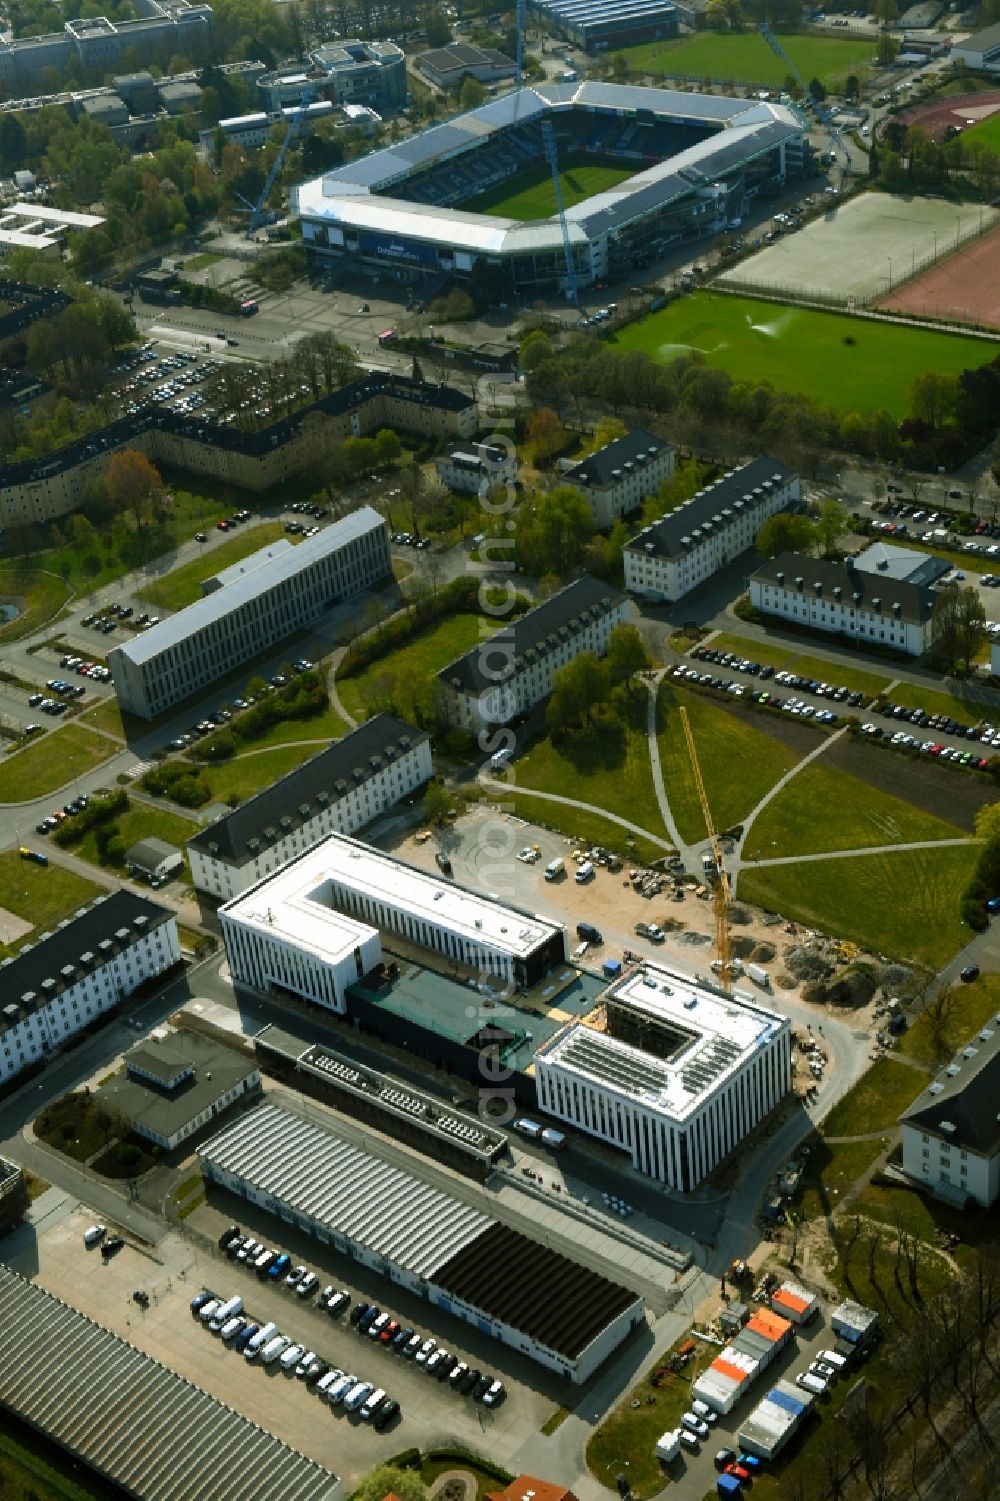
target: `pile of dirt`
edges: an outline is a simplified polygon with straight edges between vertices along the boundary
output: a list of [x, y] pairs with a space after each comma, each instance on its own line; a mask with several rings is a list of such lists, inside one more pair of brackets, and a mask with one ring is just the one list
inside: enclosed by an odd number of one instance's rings
[[756, 948], [755, 940], [750, 935], [741, 935], [731, 938], [731, 949], [733, 956], [743, 960], [749, 959]]
[[750, 924], [752, 920], [752, 915], [750, 909], [740, 904], [735, 903], [730, 905], [729, 910], [729, 920], [731, 926], [746, 926]]
[[776, 945], [767, 941], [759, 941], [753, 948], [749, 956], [752, 962], [763, 964], [771, 962], [776, 958]]
[[826, 980], [834, 973], [835, 965], [815, 948], [803, 945], [790, 945], [785, 951], [784, 962], [787, 967], [796, 977], [798, 981]]
[[826, 982], [820, 980], [813, 980], [804, 984], [802, 991], [802, 1000], [808, 1003], [816, 1005], [823, 1005], [827, 1003], [828, 994]]
[[881, 975], [881, 983], [887, 992], [895, 993], [905, 988], [913, 978], [913, 970], [898, 963], [889, 963], [883, 969]]
[[784, 990], [794, 990], [797, 986], [799, 982], [795, 976], [785, 971], [778, 974], [775, 978], [774, 982], [777, 988]]

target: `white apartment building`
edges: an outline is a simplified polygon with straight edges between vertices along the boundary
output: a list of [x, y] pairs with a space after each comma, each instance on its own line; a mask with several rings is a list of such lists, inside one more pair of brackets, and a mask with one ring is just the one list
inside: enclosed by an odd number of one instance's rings
[[116, 1006], [143, 983], [168, 971], [181, 957], [175, 914], [151, 901], [124, 889], [99, 900], [0, 965], [0, 1087], [27, 1067], [52, 1057], [68, 1039]]
[[204, 597], [109, 653], [108, 657], [121, 710], [147, 720], [198, 692], [240, 663], [277, 644], [345, 600], [359, 594], [392, 573], [388, 534], [383, 518], [372, 507], [365, 506], [294, 547], [284, 540], [261, 549], [203, 584]]
[[900, 1116], [903, 1171], [917, 1184], [929, 1188], [936, 1196], [963, 1207], [971, 1200], [986, 1208], [994, 1204], [1000, 1194], [1000, 1115], [997, 1102], [1000, 1097], [1000, 1014], [996, 1014], [970, 1041]]
[[498, 900], [462, 888], [443, 875], [419, 869], [361, 841], [334, 834], [219, 910], [219, 917], [234, 976], [264, 991], [281, 987], [343, 1012], [345, 988], [369, 972], [381, 959], [380, 930], [519, 988], [530, 987], [566, 958], [566, 928]]
[[573, 1021], [537, 1050], [534, 1058], [539, 1109], [628, 1153], [634, 1167], [676, 1189], [690, 1191], [709, 1174], [784, 1097], [791, 1084], [790, 1019], [759, 1005], [747, 994], [729, 996], [709, 984], [647, 962], [610, 987], [604, 996], [604, 1028]]
[[435, 460], [438, 477], [443, 484], [456, 493], [469, 493], [487, 496], [495, 489], [514, 485], [517, 479], [518, 463], [516, 452], [511, 447], [484, 442], [467, 444], [453, 449]]
[[617, 520], [640, 509], [645, 499], [659, 490], [660, 485], [674, 476], [675, 452], [672, 445], [642, 429], [637, 429], [622, 437], [611, 441], [582, 461], [564, 470], [560, 480], [579, 489], [587, 499], [596, 528], [607, 531]]
[[661, 602], [681, 599], [753, 545], [764, 520], [800, 500], [800, 478], [777, 461], [765, 455], [729, 473], [641, 532], [624, 547], [625, 588], [642, 597]]
[[379, 714], [194, 836], [187, 845], [193, 883], [200, 895], [216, 903], [230, 900], [332, 833], [353, 834], [431, 779], [433, 772], [430, 737], [390, 714]]
[[438, 676], [443, 707], [451, 722], [473, 732], [510, 721], [550, 696], [554, 673], [587, 651], [603, 656], [611, 630], [624, 622], [628, 603], [627, 595], [585, 574], [545, 602], [534, 607], [441, 671]]
[[853, 558], [838, 562], [821, 561], [797, 553], [783, 553], [763, 564], [750, 579], [750, 603], [761, 613], [863, 644], [882, 645], [917, 657], [931, 649], [934, 588], [857, 566]]

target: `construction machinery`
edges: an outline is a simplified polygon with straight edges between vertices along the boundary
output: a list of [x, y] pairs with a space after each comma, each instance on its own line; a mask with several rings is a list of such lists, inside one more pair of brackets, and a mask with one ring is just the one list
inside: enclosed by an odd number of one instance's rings
[[283, 168], [287, 153], [297, 136], [307, 112], [323, 80], [318, 78], [308, 84], [290, 121], [286, 133], [258, 200], [252, 206], [246, 199], [242, 200], [251, 211], [246, 231], [246, 238], [252, 239], [267, 217], [267, 202]]
[[836, 127], [832, 113], [821, 100], [815, 96], [769, 26], [765, 24], [759, 27], [759, 33], [770, 48], [788, 69], [788, 73], [795, 81], [801, 91], [806, 104], [806, 113], [811, 112], [829, 134], [831, 146], [843, 155], [846, 173], [850, 173], [852, 169], [851, 157], [840, 130]]
[[542, 120], [541, 128], [545, 153], [552, 176], [558, 215], [562, 234], [566, 273], [560, 288], [568, 299], [573, 302], [577, 301], [578, 281], [573, 258], [572, 247], [566, 218], [559, 172], [557, 147], [551, 122], [547, 117]]
[[721, 846], [714, 826], [701, 772], [692, 730], [686, 708], [682, 705], [679, 710], [696, 789], [707, 831], [711, 854], [705, 857], [705, 869], [712, 882], [719, 984], [726, 993], [731, 993], [733, 974], [729, 919], [731, 891], [728, 873], [725, 868]]

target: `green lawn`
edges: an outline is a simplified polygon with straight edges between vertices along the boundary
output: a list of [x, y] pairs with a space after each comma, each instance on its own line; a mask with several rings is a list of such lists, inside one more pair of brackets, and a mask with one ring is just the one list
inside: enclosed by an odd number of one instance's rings
[[201, 252], [194, 255], [184, 262], [183, 269], [186, 273], [208, 268], [222, 261], [225, 257], [219, 254], [210, 252]]
[[705, 643], [712, 648], [724, 652], [738, 653], [750, 660], [798, 675], [831, 683], [874, 697], [886, 688], [890, 677], [810, 656], [794, 646], [768, 642], [728, 633], [719, 632]]
[[825, 1138], [859, 1136], [874, 1132], [885, 1132], [894, 1128], [900, 1113], [909, 1105], [928, 1081], [923, 1071], [889, 1057], [879, 1059], [833, 1108], [823, 1121], [822, 1130]]
[[428, 679], [480, 641], [482, 617], [472, 612], [460, 612], [433, 623], [409, 639], [406, 644], [380, 658], [356, 676], [338, 677], [337, 686], [340, 699], [348, 712], [361, 720], [371, 712], [370, 700], [380, 680], [394, 678], [403, 681], [421, 682]]
[[[491, 214], [514, 219], [544, 219], [557, 213], [555, 190], [548, 165], [542, 165], [465, 202], [462, 207], [471, 212]], [[563, 204], [567, 209], [589, 197], [614, 187], [634, 174], [642, 165], [632, 168], [588, 162], [561, 166], [559, 177]]]
[[959, 897], [971, 875], [978, 856], [978, 846], [969, 846], [793, 863], [761, 869], [744, 869], [739, 878], [737, 897], [893, 957], [919, 962], [934, 970], [942, 967], [971, 936], [959, 915]]
[[0, 565], [0, 602], [16, 605], [19, 612], [12, 620], [0, 623], [0, 644], [20, 639], [36, 630], [57, 613], [70, 597], [71, 589], [59, 576], [23, 562], [5, 562]]
[[798, 762], [802, 754], [766, 732], [766, 717], [761, 715], [761, 729], [698, 694], [684, 693], [663, 682], [660, 691], [661, 713], [665, 715], [665, 727], [659, 737], [661, 766], [668, 799], [681, 837], [693, 843], [707, 836], [678, 709], [681, 702], [686, 705], [697, 750], [699, 763], [715, 827], [721, 832], [742, 821], [775, 782]]
[[980, 1029], [1000, 1011], [1000, 975], [985, 974], [971, 984], [956, 984], [950, 993], [947, 1009], [937, 1021], [929, 1012], [919, 1016], [899, 1041], [900, 1050], [916, 1060], [933, 1065], [944, 1063]]
[[664, 833], [662, 845], [632, 834], [619, 825], [595, 815], [550, 800], [546, 797], [504, 790], [495, 792], [491, 789], [487, 802], [489, 806], [498, 806], [528, 824], [546, 828], [564, 835], [569, 840], [582, 845], [597, 846], [617, 852], [627, 859], [649, 864], [665, 855], [672, 846]]
[[[323, 713], [307, 719], [284, 720], [270, 727], [265, 734], [251, 741], [239, 742], [242, 754], [275, 747], [313, 741], [331, 741], [347, 734], [348, 727], [332, 707], [328, 707]], [[311, 754], [318, 754], [323, 747], [318, 744], [311, 747]]]
[[995, 113], [971, 128], [963, 128], [961, 137], [963, 150], [970, 141], [974, 145], [983, 145], [995, 151], [1000, 152], [1000, 113]]
[[[33, 932], [11, 943], [0, 941], [0, 958], [4, 958], [16, 952], [33, 937], [34, 930], [50, 931], [62, 920], [100, 895], [104, 888], [75, 873], [54, 864], [44, 867], [22, 859], [16, 850], [0, 851], [0, 908], [33, 924]], [[0, 916], [0, 940], [7, 938], [7, 927]], [[32, 843], [37, 848], [39, 841], [33, 838]]]
[[962, 837], [965, 831], [890, 794], [873, 787], [846, 772], [826, 766], [821, 759], [798, 773], [764, 810], [748, 834], [744, 852], [747, 859], [776, 857]]
[[[143, 802], [131, 801], [129, 809], [114, 820], [127, 849], [144, 839], [158, 838], [183, 850], [187, 840], [197, 832], [200, 826], [197, 822], [166, 809]], [[95, 864], [99, 864], [95, 831], [90, 830], [74, 849], [75, 853]]]
[[0, 763], [0, 803], [14, 803], [28, 801], [69, 784], [73, 779], [94, 769], [120, 749], [116, 742], [79, 724], [68, 724]]
[[915, 708], [922, 708], [931, 714], [945, 715], [968, 724], [975, 724], [985, 719], [995, 724], [1000, 716], [1000, 703], [989, 704], [909, 683], [900, 683], [890, 694], [892, 702]]
[[929, 369], [957, 375], [966, 368], [977, 367], [995, 358], [995, 347], [988, 342], [891, 323], [871, 322], [846, 315], [816, 311], [723, 294], [704, 291], [679, 299], [660, 312], [633, 323], [612, 338], [621, 350], [639, 349], [665, 363], [696, 350], [740, 381], [769, 381], [780, 390], [803, 392], [815, 400], [846, 410], [863, 411], [884, 408], [901, 418], [908, 412], [909, 384], [898, 375], [901, 370], [916, 373]]
[[116, 697], [110, 697], [85, 712], [81, 717], [81, 721], [107, 733], [124, 739], [124, 731], [120, 712]]
[[197, 772], [211, 784], [214, 801], [225, 801], [234, 793], [241, 800], [245, 800], [276, 781], [304, 761], [319, 752], [320, 747], [295, 743], [285, 748], [265, 750], [258, 754], [250, 752], [216, 766], [209, 767], [197, 766]]
[[162, 609], [178, 610], [202, 597], [201, 582], [283, 536], [282, 526], [277, 522], [264, 522], [240, 531], [220, 545], [207, 550], [204, 554], [173, 570], [160, 579], [150, 580], [136, 592], [136, 596]]
[[831, 1145], [817, 1137], [812, 1142], [795, 1208], [806, 1221], [823, 1217], [833, 1212], [844, 1195], [885, 1149], [881, 1140], [845, 1143]]
[[[630, 70], [679, 77], [754, 84], [781, 89], [790, 70], [757, 33], [731, 34], [704, 32], [672, 42], [651, 42], [623, 49]], [[816, 37], [795, 34], [780, 36], [779, 41], [805, 79], [817, 77], [827, 86], [872, 62], [874, 52], [872, 41]]]
[[533, 746], [527, 755], [518, 759], [516, 770], [518, 785], [589, 802], [640, 826], [656, 836], [668, 838], [656, 799], [645, 732], [623, 726], [618, 734], [603, 728], [593, 733], [574, 735], [556, 747], [548, 738]]

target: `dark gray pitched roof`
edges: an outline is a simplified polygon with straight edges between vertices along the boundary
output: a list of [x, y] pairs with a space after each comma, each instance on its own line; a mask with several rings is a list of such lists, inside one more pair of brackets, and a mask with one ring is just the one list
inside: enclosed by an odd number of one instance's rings
[[543, 654], [554, 645], [562, 629], [572, 630], [585, 614], [595, 611], [597, 617], [608, 613], [628, 598], [621, 591], [588, 575], [583, 575], [547, 600], [528, 611], [489, 640], [503, 637], [507, 651], [508, 669], [499, 676], [498, 653], [489, 656], [490, 673], [483, 672], [485, 642], [447, 666], [438, 675], [439, 681], [447, 687], [474, 694], [498, 685], [524, 668], [526, 655], [532, 650]]
[[670, 513], [643, 530], [626, 545], [626, 550], [669, 559], [682, 556], [703, 539], [693, 535], [707, 526], [717, 531], [737, 521], [747, 507], [761, 504], [771, 488], [784, 486], [796, 477], [793, 470], [765, 455], [724, 476]]
[[[173, 912], [143, 896], [125, 889], [120, 889], [95, 902], [63, 926], [43, 937], [0, 966], [0, 1032], [9, 1024], [14, 1024], [33, 1006], [43, 1004], [107, 961], [110, 956], [176, 916]], [[23, 997], [33, 995], [35, 1000], [25, 1003]]]
[[621, 480], [626, 464], [640, 469], [650, 458], [672, 448], [669, 443], [640, 428], [610, 442], [582, 461], [564, 472], [564, 482], [590, 486], [607, 486]]
[[261, 850], [249, 846], [252, 839], [266, 846], [265, 829], [272, 828], [285, 836], [316, 816], [322, 807], [336, 802], [341, 796], [382, 770], [386, 761], [427, 740], [428, 735], [390, 714], [379, 714], [298, 767], [242, 805], [200, 831], [188, 842], [188, 847], [240, 867]]
[[936, 596], [929, 586], [853, 568], [849, 561], [842, 563], [810, 558], [802, 554], [786, 552], [764, 563], [752, 576], [752, 580], [794, 590], [798, 588], [804, 597], [828, 600], [861, 610], [883, 614], [887, 620], [898, 619], [911, 624], [924, 624], [931, 617]]
[[984, 1155], [993, 1155], [1000, 1147], [1000, 1015], [995, 1015], [971, 1041], [899, 1117], [900, 1122], [933, 1135], [957, 1147]]

